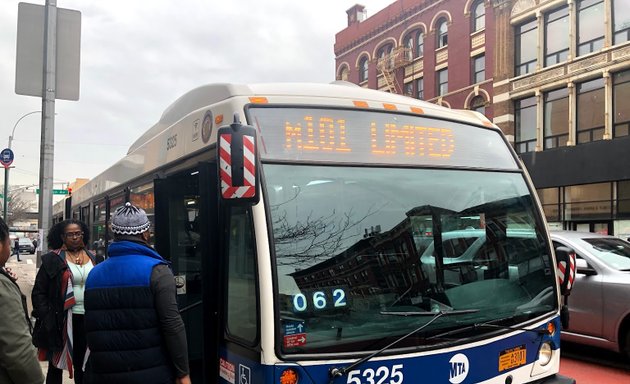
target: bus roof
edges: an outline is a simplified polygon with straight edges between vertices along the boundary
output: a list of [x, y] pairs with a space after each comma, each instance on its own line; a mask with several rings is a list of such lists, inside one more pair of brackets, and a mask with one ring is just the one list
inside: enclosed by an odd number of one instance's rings
[[[95, 195], [99, 195], [119, 185], [212, 144], [216, 141], [216, 135], [198, 141], [199, 132], [193, 133], [193, 126], [198, 127], [206, 112], [211, 110], [226, 114], [224, 124], [229, 124], [235, 111], [243, 112], [243, 105], [252, 104], [252, 98], [258, 97], [267, 99], [269, 104], [290, 104], [378, 111], [388, 110], [387, 106], [395, 106], [398, 111], [482, 126], [499, 131], [487, 118], [480, 113], [468, 110], [455, 110], [409, 97], [365, 88], [345, 81], [337, 81], [330, 84], [304, 83], [240, 84], [213, 84], [201, 86], [190, 91], [181, 96], [164, 111], [159, 121], [138, 138], [130, 147], [125, 157], [73, 193], [73, 200], [79, 203]], [[169, 140], [177, 140], [176, 148], [169, 147]], [[356, 102], [364, 103], [365, 108], [358, 108]]]
[[236, 97], [266, 97], [279, 96], [296, 97], [295, 104], [305, 104], [313, 98], [323, 98], [332, 100], [337, 99], [353, 100], [378, 103], [382, 110], [382, 103], [401, 104], [421, 108], [425, 115], [457, 120], [473, 124], [491, 126], [490, 121], [480, 113], [468, 110], [455, 110], [424, 101], [409, 97], [361, 87], [353, 83], [342, 81], [336, 81], [330, 84], [312, 83], [280, 83], [236, 84], [222, 83], [203, 85], [184, 94], [166, 108], [159, 121], [137, 139], [130, 147], [127, 153], [129, 154], [167, 128], [194, 111]]

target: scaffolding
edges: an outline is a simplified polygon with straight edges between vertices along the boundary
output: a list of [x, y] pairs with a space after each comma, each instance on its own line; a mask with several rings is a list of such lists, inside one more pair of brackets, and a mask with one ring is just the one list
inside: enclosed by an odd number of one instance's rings
[[402, 90], [396, 76], [396, 70], [407, 65], [411, 62], [410, 57], [411, 51], [408, 47], [400, 46], [395, 48], [388, 54], [381, 58], [377, 58], [377, 67], [379, 74], [383, 76], [389, 92], [394, 93], [401, 94]]

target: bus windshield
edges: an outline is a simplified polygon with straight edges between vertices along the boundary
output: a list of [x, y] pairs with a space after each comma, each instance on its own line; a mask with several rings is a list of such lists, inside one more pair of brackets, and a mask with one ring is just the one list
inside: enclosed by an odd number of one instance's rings
[[[454, 338], [475, 337], [497, 329], [476, 329], [472, 332], [450, 332], [481, 323], [510, 326], [557, 310], [554, 270], [542, 224], [522, 173], [514, 171], [471, 170], [281, 164], [265, 163], [263, 167], [272, 228], [275, 254], [279, 341], [284, 354], [357, 352], [378, 349], [430, 320], [431, 316], [410, 316], [404, 314], [462, 311], [456, 316], [444, 316], [396, 347], [427, 348]], [[457, 335], [446, 340], [438, 336], [446, 332]]]

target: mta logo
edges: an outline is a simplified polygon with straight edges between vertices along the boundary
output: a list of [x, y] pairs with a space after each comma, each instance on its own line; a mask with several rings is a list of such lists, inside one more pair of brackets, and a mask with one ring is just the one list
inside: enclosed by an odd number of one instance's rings
[[466, 378], [468, 374], [469, 370], [469, 363], [468, 359], [465, 355], [460, 353], [455, 355], [449, 360], [450, 366], [449, 378], [449, 382], [453, 384], [458, 384], [463, 382]]

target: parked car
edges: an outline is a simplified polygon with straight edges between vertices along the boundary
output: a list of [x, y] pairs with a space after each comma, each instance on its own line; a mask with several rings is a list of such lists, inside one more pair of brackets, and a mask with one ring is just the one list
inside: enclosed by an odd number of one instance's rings
[[564, 246], [571, 248], [576, 252], [576, 277], [568, 303], [570, 318], [569, 327], [561, 333], [562, 340], [603, 348], [624, 353], [630, 358], [630, 243], [616, 237], [591, 233], [567, 231], [551, 231], [551, 237], [555, 247]]
[[34, 254], [35, 252], [35, 247], [31, 240], [27, 238], [19, 238], [19, 251], [20, 253], [25, 252], [29, 252], [27, 253]]

